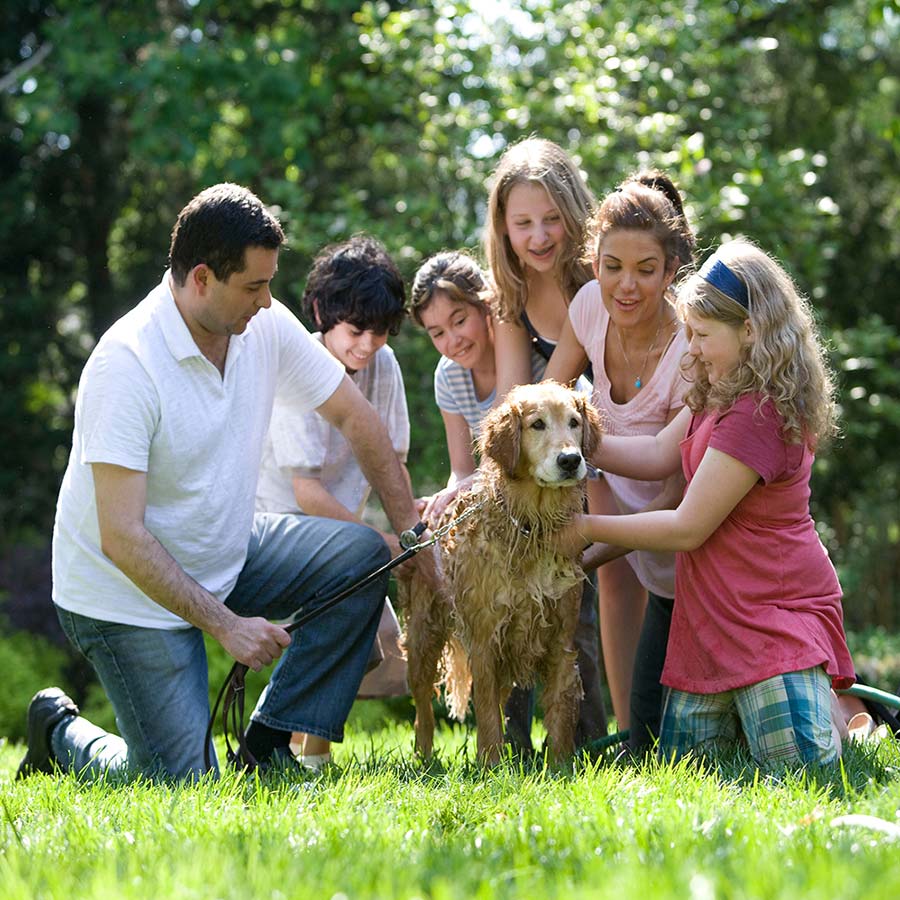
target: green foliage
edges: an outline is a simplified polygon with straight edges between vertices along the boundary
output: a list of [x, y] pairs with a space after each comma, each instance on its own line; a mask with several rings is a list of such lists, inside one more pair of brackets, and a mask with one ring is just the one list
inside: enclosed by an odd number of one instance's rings
[[[411, 758], [412, 731], [407, 724], [364, 737], [338, 751], [338, 768], [314, 778], [298, 774], [251, 779], [226, 771], [220, 781], [181, 786], [84, 784], [71, 777], [33, 777], [23, 782], [9, 782], [21, 748], [0, 746], [0, 778], [4, 783], [0, 822], [0, 874], [5, 898], [197, 897], [403, 898], [615, 898], [648, 895], [665, 900], [684, 897], [855, 898], [896, 896], [900, 886], [895, 841], [875, 826], [896, 830], [900, 790], [896, 777], [900, 756], [896, 741], [848, 750], [842, 768], [771, 776], [755, 771], [740, 754], [723, 755], [716, 764], [626, 766], [580, 762], [569, 772], [507, 762], [487, 774], [473, 764], [473, 738], [459, 729], [438, 731], [439, 759], [427, 767]], [[872, 816], [867, 824], [841, 824], [840, 816]]]
[[26, 737], [26, 712], [30, 701], [35, 692], [46, 686], [64, 683], [64, 671], [66, 656], [64, 652], [41, 638], [21, 632], [9, 634], [0, 633], [0, 669], [3, 673], [3, 689], [0, 693], [0, 734], [12, 741], [21, 741]]
[[[727, 235], [745, 234], [779, 255], [817, 306], [825, 333], [834, 330], [835, 364], [845, 376], [845, 439], [819, 465], [817, 514], [859, 619], [898, 622], [897, 469], [891, 396], [900, 315], [890, 287], [900, 282], [900, 119], [900, 14], [895, 0], [818, 0], [814, 3], [623, 0], [598, 3], [539, 0], [503, 5], [502, 14], [464, 0], [436, 5], [394, 0], [260, 0], [252, 5], [208, 0], [121, 5], [75, 0], [31, 0], [5, 8], [0, 40], [0, 72], [22, 67], [0, 98], [0, 415], [8, 430], [0, 451], [0, 542], [49, 531], [56, 490], [68, 449], [74, 391], [81, 365], [99, 333], [152, 286], [165, 266], [168, 235], [179, 208], [201, 187], [223, 179], [244, 182], [279, 209], [291, 237], [276, 286], [283, 299], [296, 306], [311, 257], [322, 245], [365, 229], [382, 238], [410, 278], [423, 258], [441, 248], [479, 245], [489, 174], [507, 143], [533, 132], [558, 141], [575, 155], [598, 196], [639, 166], [661, 165], [678, 177], [704, 249]], [[448, 474], [441, 421], [430, 398], [434, 351], [411, 326], [393, 342], [405, 374], [414, 426], [410, 469], [421, 494], [441, 484]], [[866, 368], [845, 368], [859, 358], [873, 361]]]
[[817, 463], [815, 480], [816, 516], [838, 568], [846, 595], [844, 616], [851, 627], [862, 628], [875, 622], [890, 628], [900, 627], [900, 608], [897, 601], [900, 578], [900, 524], [896, 513], [900, 506], [900, 474], [894, 449], [900, 442], [900, 335], [880, 317], [871, 315], [862, 319], [856, 327], [835, 330], [832, 336], [834, 364], [839, 373], [842, 414], [842, 437]]
[[848, 642], [856, 668], [857, 674], [862, 682], [890, 693], [900, 693], [900, 641], [896, 632], [892, 633], [883, 628], [874, 628], [860, 633], [848, 632]]

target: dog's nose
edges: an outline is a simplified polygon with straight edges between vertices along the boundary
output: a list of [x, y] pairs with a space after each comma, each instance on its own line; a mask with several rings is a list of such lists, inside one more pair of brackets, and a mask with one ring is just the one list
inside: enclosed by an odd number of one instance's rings
[[578, 469], [582, 461], [582, 456], [580, 452], [576, 451], [563, 451], [558, 454], [556, 461], [561, 472], [568, 474], [574, 474]]

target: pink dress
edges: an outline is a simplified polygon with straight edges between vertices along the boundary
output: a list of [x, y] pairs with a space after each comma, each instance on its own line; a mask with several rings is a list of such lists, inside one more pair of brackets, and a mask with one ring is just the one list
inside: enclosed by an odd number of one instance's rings
[[843, 631], [840, 584], [809, 512], [809, 481], [814, 456], [805, 445], [786, 444], [782, 437], [782, 418], [769, 400], [758, 410], [758, 396], [745, 395], [726, 411], [710, 411], [694, 416], [681, 447], [683, 468], [689, 485], [708, 447], [726, 453], [759, 473], [760, 480], [699, 549], [677, 553], [677, 595], [662, 682], [672, 688], [699, 694], [719, 693], [756, 683], [779, 674], [823, 666], [837, 688], [849, 686], [856, 678]]
[[[601, 414], [605, 432], [616, 435], [654, 435], [661, 431], [673, 414], [684, 405], [683, 399], [688, 387], [681, 373], [680, 362], [689, 349], [683, 328], [678, 330], [666, 349], [652, 376], [635, 396], [625, 404], [614, 403], [611, 396], [611, 384], [605, 368], [605, 349], [610, 317], [602, 301], [599, 283], [595, 279], [582, 287], [570, 303], [569, 316], [575, 334], [592, 363], [594, 378], [592, 401]], [[634, 551], [626, 557], [641, 584], [655, 595], [672, 599], [675, 595], [675, 554], [644, 551]], [[603, 473], [621, 513], [628, 514], [641, 510], [661, 492], [662, 481], [639, 481], [608, 473]]]

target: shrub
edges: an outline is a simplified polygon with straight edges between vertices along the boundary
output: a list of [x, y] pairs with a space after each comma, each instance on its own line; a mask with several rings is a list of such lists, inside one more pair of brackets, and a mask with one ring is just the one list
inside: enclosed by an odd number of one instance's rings
[[44, 639], [25, 632], [16, 632], [0, 635], [0, 669], [4, 674], [4, 689], [0, 694], [0, 735], [5, 735], [11, 742], [24, 740], [26, 733], [26, 711], [32, 696], [43, 687], [55, 684], [63, 685], [67, 657], [64, 652]]
[[848, 632], [848, 644], [851, 650], [857, 673], [862, 682], [891, 693], [900, 693], [900, 634], [891, 634], [883, 628], [874, 628], [859, 632]]

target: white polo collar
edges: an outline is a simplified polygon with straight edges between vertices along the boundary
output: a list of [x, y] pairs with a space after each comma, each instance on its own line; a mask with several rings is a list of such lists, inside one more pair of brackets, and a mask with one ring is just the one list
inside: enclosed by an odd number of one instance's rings
[[[192, 357], [205, 357], [197, 345], [176, 303], [170, 285], [171, 271], [167, 270], [158, 289], [158, 306], [160, 327], [170, 353], [179, 362]], [[228, 358], [236, 358], [249, 330], [249, 327], [243, 334], [230, 336]]]

